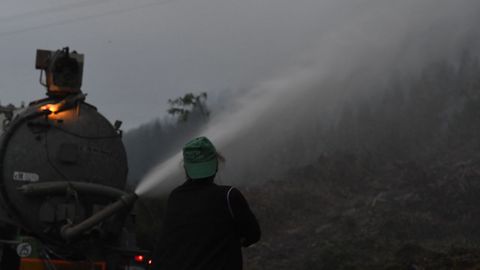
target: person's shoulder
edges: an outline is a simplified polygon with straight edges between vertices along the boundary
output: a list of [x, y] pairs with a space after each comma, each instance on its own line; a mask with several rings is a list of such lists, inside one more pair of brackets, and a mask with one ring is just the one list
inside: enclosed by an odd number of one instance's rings
[[214, 186], [215, 189], [227, 191], [235, 189], [235, 187], [230, 185], [222, 185], [214, 184], [215, 188]]
[[243, 194], [242, 193], [239, 189], [234, 186], [228, 185], [215, 185], [216, 187], [214, 188], [218, 191], [217, 192], [225, 194], [230, 198], [234, 198], [235, 199], [241, 197], [239, 198], [243, 198]]
[[233, 190], [236, 190], [236, 188], [230, 185], [221, 185], [213, 183], [209, 188], [210, 188], [210, 192], [223, 196], [229, 195], [230, 192], [231, 194]]
[[181, 185], [176, 187], [170, 191], [170, 194], [174, 194], [180, 191], [181, 189], [182, 191], [183, 186]]
[[188, 189], [189, 185], [190, 185], [189, 181], [187, 181], [177, 186], [170, 191], [170, 196], [183, 191], [183, 190]]

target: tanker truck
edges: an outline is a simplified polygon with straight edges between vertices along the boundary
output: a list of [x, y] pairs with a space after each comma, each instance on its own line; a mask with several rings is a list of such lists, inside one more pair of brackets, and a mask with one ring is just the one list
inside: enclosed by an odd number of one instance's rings
[[138, 196], [125, 190], [128, 169], [126, 154], [122, 140], [121, 121], [112, 124], [91, 105], [86, 102], [86, 94], [81, 91], [84, 55], [65, 48], [57, 51], [37, 50], [36, 67], [41, 72], [40, 83], [46, 87], [46, 97], [19, 108], [12, 106], [0, 107], [0, 270], [102, 270], [133, 269], [133, 257], [137, 260], [137, 269], [145, 269], [148, 253], [137, 249], [135, 242], [135, 220], [131, 211]]

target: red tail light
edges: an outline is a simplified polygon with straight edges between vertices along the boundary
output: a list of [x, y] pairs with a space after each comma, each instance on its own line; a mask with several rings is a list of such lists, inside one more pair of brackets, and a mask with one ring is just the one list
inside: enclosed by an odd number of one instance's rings
[[138, 255], [134, 256], [134, 259], [135, 261], [140, 263], [144, 261], [144, 256], [142, 255]]
[[148, 265], [151, 265], [152, 264], [152, 260], [150, 260], [152, 259], [148, 260]]

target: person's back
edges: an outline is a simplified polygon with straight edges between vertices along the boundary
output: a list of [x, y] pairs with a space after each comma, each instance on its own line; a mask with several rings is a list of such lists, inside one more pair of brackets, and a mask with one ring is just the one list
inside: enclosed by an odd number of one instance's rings
[[[245, 199], [237, 189], [227, 186], [220, 186], [213, 183], [216, 171], [212, 175], [204, 174], [196, 174], [186, 166], [187, 175], [189, 179], [182, 185], [173, 190], [168, 200], [162, 235], [159, 240], [158, 252], [159, 256], [153, 269], [172, 270], [242, 270], [242, 261], [241, 246], [248, 246], [258, 241], [260, 237], [260, 228]], [[205, 175], [209, 177], [197, 178]], [[192, 175], [197, 177], [192, 179]]]

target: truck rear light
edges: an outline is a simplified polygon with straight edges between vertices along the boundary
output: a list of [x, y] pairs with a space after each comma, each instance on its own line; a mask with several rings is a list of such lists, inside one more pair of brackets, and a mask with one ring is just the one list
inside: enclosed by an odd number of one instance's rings
[[140, 263], [144, 261], [144, 256], [142, 255], [138, 255], [134, 256], [134, 259], [135, 261]]

